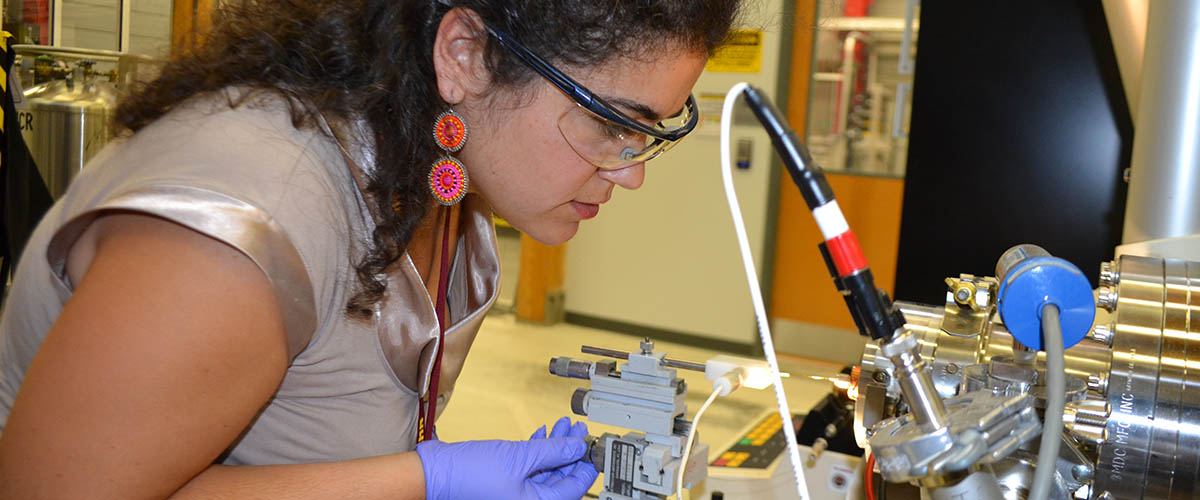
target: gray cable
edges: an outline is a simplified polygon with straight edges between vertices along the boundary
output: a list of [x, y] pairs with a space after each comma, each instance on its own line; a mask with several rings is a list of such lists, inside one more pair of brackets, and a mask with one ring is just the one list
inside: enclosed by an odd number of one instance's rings
[[1042, 308], [1041, 322], [1043, 346], [1046, 353], [1046, 405], [1043, 428], [1031, 493], [1028, 500], [1046, 500], [1053, 485], [1062, 436], [1062, 420], [1066, 401], [1064, 348], [1058, 307], [1048, 304]]

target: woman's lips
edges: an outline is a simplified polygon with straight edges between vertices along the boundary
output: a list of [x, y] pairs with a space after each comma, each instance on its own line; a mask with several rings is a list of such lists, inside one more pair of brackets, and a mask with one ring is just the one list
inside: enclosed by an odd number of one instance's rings
[[585, 220], [593, 218], [598, 214], [600, 208], [598, 204], [585, 203], [577, 201], [572, 201], [571, 204], [581, 218], [581, 219]]

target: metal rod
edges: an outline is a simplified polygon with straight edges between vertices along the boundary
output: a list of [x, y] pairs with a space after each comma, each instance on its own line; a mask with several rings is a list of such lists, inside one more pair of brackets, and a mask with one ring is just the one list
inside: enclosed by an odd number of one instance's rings
[[911, 331], [906, 330], [892, 340], [881, 343], [881, 352], [893, 363], [895, 375], [900, 386], [901, 392], [908, 403], [915, 422], [925, 431], [933, 432], [947, 425], [945, 406], [933, 383], [931, 372], [919, 353], [919, 345]]
[[627, 352], [585, 345], [581, 347], [581, 353], [590, 354], [608, 357], [617, 359], [626, 360], [628, 359], [629, 353]]
[[[925, 367], [925, 363], [917, 358], [916, 363], [906, 363], [901, 370], [897, 380], [900, 386], [901, 391], [909, 405], [915, 421], [925, 430], [931, 432], [947, 426], [945, 416], [946, 410], [933, 382], [931, 373]], [[893, 358], [894, 363], [898, 358]]]
[[122, 52], [96, 49], [54, 47], [29, 44], [16, 44], [12, 47], [17, 53], [26, 54], [42, 54], [63, 56], [79, 58], [85, 58], [103, 61], [117, 61], [122, 57], [128, 55]]
[[[581, 346], [581, 353], [590, 354], [624, 360], [628, 360], [629, 356], [629, 352], [615, 350], [604, 348], [584, 345], [586, 346]], [[705, 372], [706, 369], [705, 364], [667, 358], [662, 359], [663, 366], [694, 371]]]
[[706, 366], [703, 364], [679, 360], [664, 358], [663, 364], [670, 367], [695, 371], [702, 372], [706, 372]]

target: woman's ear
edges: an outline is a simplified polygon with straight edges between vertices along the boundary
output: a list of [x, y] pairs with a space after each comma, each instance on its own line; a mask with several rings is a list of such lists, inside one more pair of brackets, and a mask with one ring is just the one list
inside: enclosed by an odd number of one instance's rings
[[458, 104], [468, 97], [484, 94], [490, 84], [491, 77], [485, 63], [485, 50], [487, 43], [487, 35], [482, 19], [473, 10], [462, 8], [453, 8], [441, 20], [433, 46], [433, 62], [437, 80], [438, 91], [444, 101], [452, 105]]

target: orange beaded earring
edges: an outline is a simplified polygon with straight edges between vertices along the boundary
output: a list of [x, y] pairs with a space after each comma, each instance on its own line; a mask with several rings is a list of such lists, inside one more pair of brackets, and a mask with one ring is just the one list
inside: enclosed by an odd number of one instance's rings
[[441, 113], [435, 123], [433, 134], [438, 146], [444, 150], [446, 154], [434, 163], [429, 174], [429, 185], [434, 198], [440, 203], [448, 206], [456, 204], [465, 196], [468, 186], [468, 178], [465, 168], [461, 162], [448, 154], [460, 150], [466, 141], [468, 130], [461, 116], [452, 110]]

